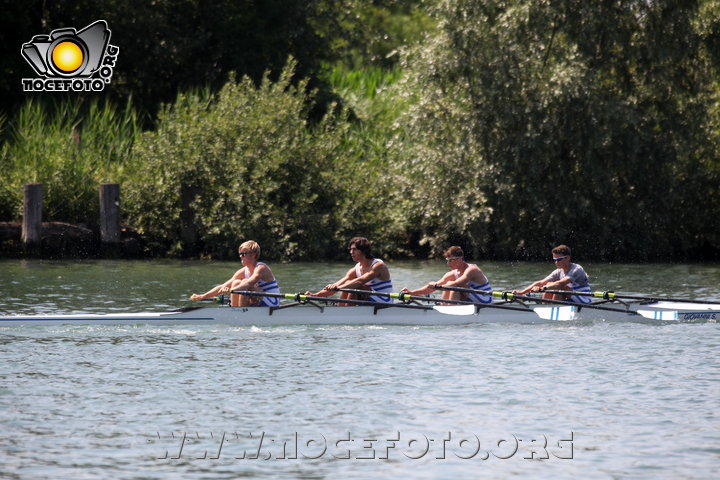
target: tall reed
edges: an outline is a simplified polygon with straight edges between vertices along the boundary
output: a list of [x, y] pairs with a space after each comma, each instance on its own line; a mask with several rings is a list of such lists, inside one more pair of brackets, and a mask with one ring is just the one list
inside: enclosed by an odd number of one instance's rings
[[0, 166], [3, 172], [0, 184], [0, 214], [7, 219], [17, 219], [21, 215], [22, 201], [22, 186], [27, 183], [40, 182], [44, 184], [43, 219], [92, 224], [97, 222], [97, 189], [99, 183], [116, 181], [122, 175], [139, 129], [138, 117], [129, 101], [124, 108], [118, 108], [108, 103], [94, 100], [86, 104], [80, 101], [65, 101], [49, 105], [30, 99], [12, 120], [5, 125], [2, 148], [0, 152]]

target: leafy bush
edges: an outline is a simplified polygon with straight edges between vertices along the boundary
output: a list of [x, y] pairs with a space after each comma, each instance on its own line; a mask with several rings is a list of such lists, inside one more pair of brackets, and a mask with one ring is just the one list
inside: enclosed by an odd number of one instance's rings
[[159, 116], [157, 130], [142, 135], [133, 151], [134, 166], [125, 183], [127, 191], [126, 209], [131, 223], [151, 240], [154, 249], [173, 255], [191, 255], [197, 253], [219, 256], [235, 256], [236, 247], [244, 240], [253, 239], [261, 244], [265, 257], [287, 259], [325, 257], [336, 248], [333, 238], [334, 222], [333, 208], [339, 194], [333, 182], [334, 168], [341, 167], [340, 142], [347, 124], [333, 109], [317, 125], [309, 125], [307, 119], [311, 96], [306, 90], [306, 82], [292, 83], [295, 62], [291, 60], [276, 82], [271, 82], [266, 74], [258, 87], [247, 76], [237, 81], [232, 77], [216, 96], [199, 93], [181, 94], [174, 105], [164, 107]]

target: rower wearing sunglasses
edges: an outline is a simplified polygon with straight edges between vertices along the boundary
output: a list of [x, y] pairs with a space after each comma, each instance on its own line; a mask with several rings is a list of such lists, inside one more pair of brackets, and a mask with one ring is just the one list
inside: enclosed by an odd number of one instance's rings
[[[461, 247], [457, 246], [452, 246], [444, 252], [445, 259], [448, 266], [451, 270], [444, 275], [440, 280], [428, 284], [420, 288], [412, 290], [404, 288], [400, 291], [413, 295], [422, 295], [430, 293], [436, 290], [435, 285], [447, 287], [454, 287], [467, 288], [475, 290], [491, 292], [492, 288], [487, 278], [480, 268], [476, 265], [467, 263], [464, 258], [464, 253]], [[476, 303], [492, 303], [492, 296], [479, 293], [468, 293], [459, 291], [447, 290], [442, 291], [442, 298], [450, 300], [467, 300]]]
[[[235, 272], [231, 278], [222, 284], [215, 287], [202, 295], [194, 294], [189, 298], [193, 301], [204, 300], [234, 290], [254, 291], [279, 294], [280, 290], [277, 282], [270, 268], [264, 263], [258, 261], [260, 253], [260, 245], [256, 242], [251, 240], [245, 242], [239, 246], [238, 251], [243, 267]], [[266, 296], [260, 297], [235, 294], [231, 294], [231, 306], [248, 306], [252, 305], [269, 306], [279, 306], [279, 298]]]
[[[513, 293], [522, 295], [532, 292], [539, 292], [543, 290], [562, 290], [591, 293], [588, 276], [580, 264], [571, 263], [571, 251], [569, 247], [565, 245], [560, 245], [552, 249], [552, 257], [557, 269], [545, 278], [535, 282], [523, 290], [513, 290]], [[553, 293], [543, 293], [543, 298], [554, 300], [563, 300], [578, 303], [591, 303], [592, 296], [583, 296]]]

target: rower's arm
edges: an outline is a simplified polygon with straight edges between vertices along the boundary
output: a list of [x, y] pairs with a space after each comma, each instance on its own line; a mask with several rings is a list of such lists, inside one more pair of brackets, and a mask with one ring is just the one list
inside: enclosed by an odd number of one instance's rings
[[360, 276], [357, 276], [353, 267], [352, 272], [352, 276], [345, 282], [339, 285], [342, 288], [361, 288], [371, 281], [376, 278], [385, 279], [390, 279], [389, 271], [384, 262], [376, 262], [368, 272]]
[[556, 270], [546, 277], [533, 283], [525, 289], [518, 291], [513, 289], [513, 293], [523, 295], [530, 292], [535, 291], [535, 292], [539, 291], [541, 287], [547, 287], [548, 285], [557, 283], [553, 281], [555, 277], [557, 270]]
[[401, 292], [406, 293], [412, 295], [425, 295], [434, 292], [436, 289], [430, 286], [436, 284], [441, 285], [439, 281], [433, 283], [429, 283], [422, 287], [413, 290], [406, 288], [401, 289]]
[[484, 284], [488, 282], [487, 278], [484, 274], [480, 269], [476, 267], [467, 268], [461, 276], [456, 279], [447, 281], [447, 286], [465, 286], [471, 281], [475, 280], [479, 284]]
[[443, 286], [448, 284], [453, 276], [453, 272], [448, 272], [439, 280], [435, 282], [431, 282], [422, 287], [413, 290], [405, 288], [401, 290], [403, 293], [407, 293], [413, 295], [423, 295], [431, 293], [437, 290], [432, 286], [437, 285]]
[[[372, 269], [364, 274], [349, 281], [347, 286], [351, 285], [355, 285], [360, 286], [365, 284], [380, 276], [374, 266]], [[387, 267], [384, 268], [387, 270]]]
[[354, 266], [347, 272], [345, 276], [336, 282], [331, 284], [327, 285], [317, 292], [314, 293], [310, 291], [306, 291], [306, 295], [313, 296], [326, 297], [334, 295], [337, 291], [337, 288], [344, 288], [344, 285], [352, 278], [356, 277]]
[[209, 298], [228, 291], [233, 282], [239, 279], [244, 275], [243, 272], [244, 268], [236, 271], [234, 275], [230, 279], [223, 283], [214, 287], [205, 293], [200, 295], [196, 294], [192, 294], [190, 298], [193, 301], [201, 300]]
[[547, 282], [542, 286], [544, 286], [549, 289], [554, 289], [561, 288], [559, 289], [567, 288], [568, 284], [572, 281], [570, 277], [566, 277], [554, 282]]
[[513, 290], [513, 293], [523, 295], [528, 293], [532, 291], [537, 288], [538, 289], [547, 284], [548, 282], [544, 279], [542, 280], [536, 281], [526, 288], [522, 290]]
[[262, 277], [267, 273], [268, 269], [265, 265], [256, 265], [253, 274], [249, 277], [242, 279], [239, 284], [235, 284], [235, 289], [241, 290], [255, 285], [262, 280]]

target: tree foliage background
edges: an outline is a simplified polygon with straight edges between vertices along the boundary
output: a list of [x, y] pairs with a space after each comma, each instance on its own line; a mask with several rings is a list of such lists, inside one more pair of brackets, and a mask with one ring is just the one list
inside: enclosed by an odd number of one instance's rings
[[[122, 182], [125, 222], [144, 233], [150, 254], [226, 256], [245, 238], [256, 238], [272, 259], [335, 258], [348, 237], [360, 234], [371, 238], [383, 254], [394, 256], [436, 255], [450, 244], [460, 244], [475, 257], [538, 258], [556, 243], [569, 243], [583, 258], [637, 260], [717, 259], [720, 255], [720, 7], [716, 0], [583, 2], [578, 0], [321, 0], [317, 2], [157, 0], [153, 2], [1, 2], [11, 21], [0, 34], [1, 146], [0, 216], [11, 219], [18, 217], [22, 183], [45, 182], [48, 218], [94, 224], [97, 182]], [[33, 74], [19, 54], [20, 45], [35, 35], [66, 26], [81, 28], [99, 18], [107, 19], [120, 53], [112, 84], [102, 95], [21, 94], [20, 79]]]
[[417, 97], [406, 117], [410, 132], [395, 154], [408, 174], [405, 185], [415, 178], [420, 188], [409, 187], [402, 195], [414, 217], [408, 224], [420, 226], [421, 238], [436, 250], [460, 237], [477, 252], [487, 252], [500, 257], [544, 254], [554, 243], [568, 243], [598, 257], [640, 260], [718, 254], [718, 122], [717, 3], [698, 1], [612, 2], [552, 1], [486, 1], [458, 0], [439, 3], [434, 10], [441, 27], [430, 40], [412, 51], [404, 63], [409, 72], [406, 92]]

